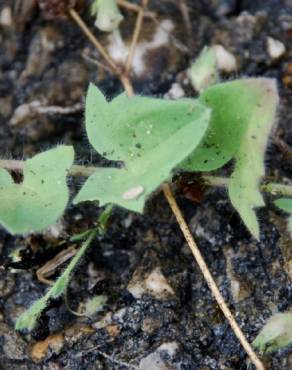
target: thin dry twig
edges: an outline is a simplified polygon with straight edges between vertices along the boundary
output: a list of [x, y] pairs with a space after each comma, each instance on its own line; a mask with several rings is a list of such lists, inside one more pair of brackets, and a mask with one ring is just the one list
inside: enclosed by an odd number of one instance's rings
[[133, 95], [134, 93], [132, 85], [125, 73], [123, 73], [110, 56], [105, 49], [100, 43], [79, 15], [73, 8], [69, 8], [69, 13], [73, 19], [87, 37], [100, 53], [108, 64], [112, 71], [120, 80], [129, 96]]
[[72, 8], [69, 8], [69, 13], [73, 19], [81, 29], [83, 32], [87, 37], [100, 53], [108, 64], [114, 73], [118, 76], [119, 76], [121, 72], [120, 71], [118, 67], [114, 62], [105, 49], [97, 39], [76, 11]]
[[87, 61], [99, 67], [104, 69], [109, 72], [112, 72], [111, 68], [107, 65], [93, 58], [92, 58], [86, 54], [84, 53], [82, 53], [82, 57]]
[[206, 281], [220, 308], [224, 314], [235, 334], [253, 363], [256, 366], [257, 370], [266, 370], [263, 364], [258, 357], [247, 340], [244, 334], [238, 325], [234, 318], [218, 288], [215, 281], [212, 276], [209, 270], [203, 257], [198, 248], [190, 231], [174, 197], [171, 189], [169, 184], [163, 184], [163, 190], [164, 194], [174, 214], [182, 232], [192, 252], [194, 257], [197, 262]]
[[[138, 5], [133, 3], [131, 3], [125, 0], [117, 0], [118, 5], [130, 11], [133, 11], [139, 13], [141, 9], [142, 8]], [[142, 15], [146, 18], [149, 18], [154, 19], [156, 16], [157, 15], [153, 12], [149, 11], [144, 11], [144, 15]]]
[[75, 113], [79, 112], [83, 110], [83, 103], [79, 102], [74, 104], [75, 105], [65, 107], [61, 106], [50, 106], [44, 105], [40, 100], [34, 100], [34, 101], [27, 103], [22, 104], [15, 109], [14, 113], [9, 122], [10, 126], [16, 126], [21, 124], [28, 119], [36, 116], [37, 115], [56, 115], [54, 114], [62, 115], [66, 115]]
[[142, 0], [142, 5], [138, 13], [135, 26], [133, 35], [127, 60], [126, 63], [125, 71], [126, 75], [129, 75], [132, 65], [135, 50], [138, 40], [142, 27], [143, 20], [143, 16], [146, 8], [148, 4], [148, 0]]

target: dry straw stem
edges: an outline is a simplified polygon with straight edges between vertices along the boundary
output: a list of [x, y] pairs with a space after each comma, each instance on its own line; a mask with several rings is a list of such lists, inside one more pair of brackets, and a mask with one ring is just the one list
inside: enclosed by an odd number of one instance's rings
[[94, 35], [76, 11], [72, 8], [69, 8], [69, 13], [72, 18], [91, 42], [100, 53], [115, 74], [118, 75], [120, 74], [120, 71], [107, 52]]
[[[128, 10], [133, 11], [139, 13], [141, 9], [141, 7], [140, 6], [133, 3], [131, 3], [125, 0], [117, 0], [118, 5]], [[157, 15], [153, 12], [148, 11], [144, 11], [144, 16], [145, 18], [149, 18], [154, 19], [156, 16]]]
[[97, 39], [76, 11], [72, 8], [70, 8], [69, 13], [73, 19], [91, 42], [100, 53], [105, 60], [108, 64], [112, 71], [120, 80], [125, 90], [128, 94], [130, 96], [134, 94], [133, 88], [131, 83], [128, 78], [120, 69], [115, 63], [105, 49]]
[[174, 214], [182, 232], [192, 252], [194, 257], [197, 262], [206, 281], [220, 308], [224, 314], [235, 334], [253, 363], [256, 366], [257, 370], [266, 370], [263, 364], [258, 357], [247, 340], [244, 334], [238, 325], [234, 318], [218, 288], [215, 281], [212, 276], [205, 262], [203, 257], [198, 248], [182, 214], [174, 197], [169, 184], [163, 184], [163, 190], [164, 194]]
[[131, 70], [135, 50], [138, 40], [142, 27], [143, 19], [145, 10], [148, 4], [148, 0], [142, 0], [142, 5], [138, 13], [132, 39], [128, 56], [126, 63], [125, 72], [128, 76]]

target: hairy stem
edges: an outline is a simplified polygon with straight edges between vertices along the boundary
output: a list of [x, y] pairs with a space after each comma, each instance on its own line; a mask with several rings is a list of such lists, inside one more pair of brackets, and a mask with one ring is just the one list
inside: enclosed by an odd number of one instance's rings
[[[269, 193], [275, 196], [285, 196], [292, 197], [292, 185], [286, 185], [278, 183], [270, 182], [266, 182], [260, 186], [262, 192]], [[94, 166], [74, 165], [70, 169], [68, 175], [76, 177], [88, 177], [94, 173], [98, 168]], [[224, 188], [228, 187], [229, 182], [229, 178], [224, 177], [210, 176], [201, 176], [206, 186]], [[0, 160], [0, 167], [8, 170], [17, 171], [22, 171], [25, 163], [25, 161], [19, 160]]]
[[[260, 190], [263, 192], [269, 193], [273, 195], [282, 196], [291, 196], [292, 198], [292, 185], [287, 185], [276, 183], [270, 182], [266, 182], [260, 186]], [[228, 187], [230, 179], [225, 177], [209, 176], [203, 176], [202, 178], [205, 184], [212, 187], [224, 187], [222, 188]]]

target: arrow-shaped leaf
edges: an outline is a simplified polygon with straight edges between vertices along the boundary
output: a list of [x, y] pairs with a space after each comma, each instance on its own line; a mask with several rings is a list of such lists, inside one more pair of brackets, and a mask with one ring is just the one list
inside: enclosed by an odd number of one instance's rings
[[107, 103], [97, 88], [91, 85], [88, 93], [86, 105], [86, 126], [89, 139], [95, 149], [108, 158], [125, 161], [125, 168], [120, 169], [114, 168], [99, 168], [86, 182], [74, 201], [76, 203], [87, 200], [99, 200], [101, 205], [108, 203], [114, 203], [135, 211], [142, 212], [145, 202], [150, 193], [156, 189], [161, 183], [169, 178], [173, 169], [194, 150], [202, 138], [207, 128], [211, 111], [200, 103], [194, 100], [186, 99], [178, 101], [171, 101], [141, 97], [128, 98], [124, 93], [118, 97], [111, 103]]
[[69, 198], [69, 191], [66, 184], [66, 175], [73, 162], [74, 152], [72, 146], [59, 146], [55, 148], [41, 153], [26, 161], [23, 171], [23, 182], [19, 184], [14, 183], [13, 179], [6, 170], [0, 168], [0, 223], [13, 234], [20, 234], [27, 233], [44, 229], [55, 223], [63, 213]]

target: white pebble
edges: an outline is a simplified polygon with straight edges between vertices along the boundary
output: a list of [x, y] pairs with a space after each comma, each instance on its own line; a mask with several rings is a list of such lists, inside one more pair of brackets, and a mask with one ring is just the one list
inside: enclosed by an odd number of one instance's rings
[[280, 41], [272, 38], [273, 37], [268, 37], [267, 40], [267, 48], [269, 56], [273, 59], [277, 59], [283, 55], [285, 53], [286, 49], [284, 44]]
[[215, 55], [218, 69], [224, 72], [228, 73], [235, 72], [237, 69], [237, 62], [235, 56], [221, 45], [218, 44], [213, 46], [214, 52], [215, 50]]
[[3, 8], [0, 14], [0, 25], [4, 27], [11, 27], [13, 22], [12, 15], [12, 11], [10, 7], [7, 6]]

